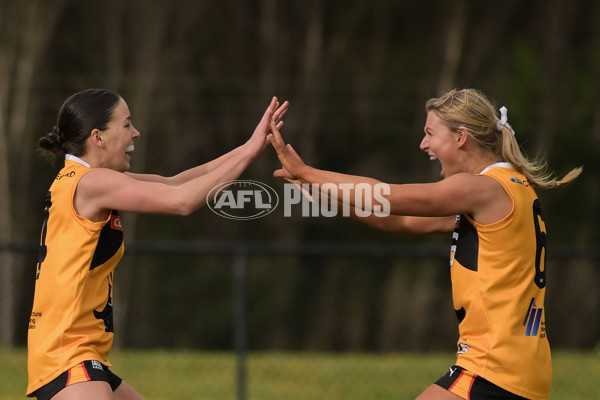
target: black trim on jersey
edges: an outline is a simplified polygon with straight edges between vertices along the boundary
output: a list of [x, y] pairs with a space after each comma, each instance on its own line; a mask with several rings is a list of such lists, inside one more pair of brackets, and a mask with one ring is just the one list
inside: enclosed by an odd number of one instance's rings
[[122, 230], [114, 229], [111, 226], [112, 216], [118, 216], [118, 211], [112, 210], [111, 218], [102, 229], [98, 241], [89, 270], [92, 270], [106, 262], [117, 253], [123, 242], [123, 234]]
[[[93, 311], [95, 318], [103, 320], [105, 327], [105, 332], [114, 332], [113, 308], [112, 303], [112, 286], [108, 283], [108, 296], [107, 301], [103, 310], [99, 312], [95, 310]], [[112, 278], [112, 272], [111, 274], [111, 280]]]
[[466, 311], [464, 307], [460, 307], [462, 308], [458, 310], [455, 310], [456, 315], [459, 322], [459, 324], [463, 321], [466, 315]]
[[36, 270], [36, 280], [39, 279], [42, 264], [45, 260], [47, 253], [46, 239], [48, 222], [50, 214], [49, 211], [52, 205], [51, 195], [51, 191], [47, 191], [44, 197], [45, 208], [43, 212], [43, 219], [41, 235], [39, 251], [38, 252], [38, 260]]
[[473, 271], [478, 271], [478, 245], [479, 247], [477, 229], [468, 220], [464, 215], [461, 215], [458, 226], [454, 230], [458, 235], [457, 239], [452, 239], [452, 244], [456, 245], [456, 249], [454, 259], [460, 263], [464, 267]]
[[536, 198], [533, 203], [534, 224], [536, 235], [536, 251], [535, 266], [536, 272], [534, 282], [542, 290], [546, 285], [546, 279], [545, 258], [547, 243], [547, 233], [541, 230], [540, 219], [543, 220], [541, 205], [540, 200]]

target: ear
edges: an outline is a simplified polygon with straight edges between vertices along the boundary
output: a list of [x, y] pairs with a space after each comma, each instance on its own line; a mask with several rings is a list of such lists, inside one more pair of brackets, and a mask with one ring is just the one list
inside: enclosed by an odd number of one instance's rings
[[469, 139], [469, 135], [467, 129], [463, 127], [459, 127], [455, 132], [456, 132], [455, 138], [458, 148], [463, 147], [468, 140]]
[[90, 134], [90, 137], [93, 144], [99, 147], [104, 147], [104, 142], [101, 133], [101, 131], [97, 129], [93, 129]]

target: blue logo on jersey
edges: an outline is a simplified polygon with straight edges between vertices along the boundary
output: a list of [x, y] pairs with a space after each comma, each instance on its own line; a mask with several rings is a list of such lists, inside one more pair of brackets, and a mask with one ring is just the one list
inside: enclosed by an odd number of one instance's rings
[[525, 336], [537, 336], [541, 323], [543, 308], [536, 306], [535, 300], [536, 299], [532, 298], [526, 315], [523, 321], [522, 325], [526, 327]]
[[523, 182], [517, 178], [516, 177], [512, 177], [511, 176], [510, 181], [520, 184], [523, 184]]

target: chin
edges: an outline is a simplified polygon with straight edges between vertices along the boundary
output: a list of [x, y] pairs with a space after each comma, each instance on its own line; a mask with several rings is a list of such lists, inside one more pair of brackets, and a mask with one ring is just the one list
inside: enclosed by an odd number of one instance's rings
[[124, 165], [119, 169], [119, 172], [128, 172], [130, 169], [130, 164], [128, 163]]

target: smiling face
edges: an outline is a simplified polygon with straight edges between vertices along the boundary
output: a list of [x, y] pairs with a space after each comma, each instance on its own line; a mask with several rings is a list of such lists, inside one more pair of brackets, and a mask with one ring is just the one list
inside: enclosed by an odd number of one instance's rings
[[117, 171], [124, 172], [129, 170], [131, 157], [129, 153], [134, 151], [133, 142], [141, 135], [133, 126], [128, 106], [121, 98], [113, 110], [112, 117], [105, 130], [99, 131], [97, 134], [100, 140], [103, 149], [102, 160], [102, 167], [109, 168]]
[[459, 148], [457, 137], [458, 133], [452, 131], [446, 126], [438, 115], [436, 111], [429, 111], [424, 129], [425, 135], [420, 145], [420, 149], [426, 152], [432, 161], [438, 160], [441, 164], [440, 177], [446, 178], [458, 172], [457, 165], [457, 152]]

